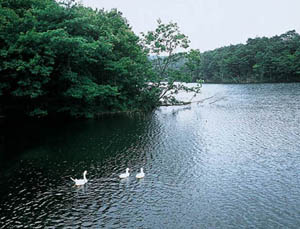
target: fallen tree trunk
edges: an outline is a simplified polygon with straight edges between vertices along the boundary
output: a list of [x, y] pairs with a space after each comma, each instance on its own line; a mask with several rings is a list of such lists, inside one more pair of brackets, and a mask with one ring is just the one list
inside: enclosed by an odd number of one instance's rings
[[[179, 103], [169, 104], [162, 104], [159, 106], [179, 106], [188, 105], [194, 103], [202, 103], [207, 100], [212, 98], [216, 96], [210, 96], [212, 97], [208, 97], [201, 100], [193, 101], [183, 102], [185, 101], [179, 101]], [[217, 99], [216, 101], [218, 101]]]

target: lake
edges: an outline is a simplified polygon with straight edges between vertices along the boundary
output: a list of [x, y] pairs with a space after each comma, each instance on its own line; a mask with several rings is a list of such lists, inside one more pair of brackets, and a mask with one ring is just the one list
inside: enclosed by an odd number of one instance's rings
[[[203, 85], [202, 93], [194, 98], [192, 105], [184, 106], [162, 107], [147, 115], [142, 115], [103, 117], [96, 120], [70, 122], [27, 123], [19, 122], [7, 125], [1, 129], [0, 218], [0, 228], [248, 228], [300, 228], [300, 84], [270, 84], [220, 85]], [[88, 183], [82, 187], [74, 187], [70, 177], [81, 178], [84, 170], [88, 171]], [[130, 178], [121, 180], [118, 177], [127, 167], [131, 169]], [[145, 178], [138, 180], [134, 177], [141, 167], [145, 168]], [[186, 99], [190, 99], [191, 95], [181, 94]]]

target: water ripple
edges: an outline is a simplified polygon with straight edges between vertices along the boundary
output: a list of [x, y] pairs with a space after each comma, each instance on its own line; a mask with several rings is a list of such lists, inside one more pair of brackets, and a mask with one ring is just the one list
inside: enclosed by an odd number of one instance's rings
[[[136, 117], [121, 117], [108, 120], [89, 121], [65, 128], [41, 144], [26, 151], [22, 155], [11, 168], [1, 175], [0, 220], [0, 228], [238, 228], [300, 228], [300, 181], [298, 172], [300, 165], [300, 104], [300, 84], [295, 84], [261, 85], [204, 85], [202, 94], [195, 99], [212, 98], [186, 107], [164, 107], [149, 115]], [[84, 187], [74, 187], [70, 177], [82, 177], [83, 170], [87, 170], [89, 182]], [[126, 170], [128, 166], [132, 175], [127, 179], [120, 180], [118, 175]], [[142, 166], [147, 174], [144, 179], [138, 180], [134, 177]]]

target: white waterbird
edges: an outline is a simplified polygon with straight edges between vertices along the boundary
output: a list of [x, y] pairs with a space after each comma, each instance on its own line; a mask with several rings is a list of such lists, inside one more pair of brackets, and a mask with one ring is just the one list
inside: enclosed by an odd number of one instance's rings
[[143, 170], [143, 169], [142, 167], [140, 173], [138, 173], [136, 174], [136, 178], [140, 178], [138, 179], [143, 178], [144, 178], [145, 174]]
[[88, 181], [86, 177], [87, 171], [84, 171], [83, 174], [83, 179], [73, 179], [71, 176], [71, 180], [75, 182], [75, 185], [79, 186], [82, 185], [86, 184]]
[[130, 173], [129, 172], [129, 168], [126, 168], [126, 172], [119, 175], [119, 178], [125, 178], [129, 177]]

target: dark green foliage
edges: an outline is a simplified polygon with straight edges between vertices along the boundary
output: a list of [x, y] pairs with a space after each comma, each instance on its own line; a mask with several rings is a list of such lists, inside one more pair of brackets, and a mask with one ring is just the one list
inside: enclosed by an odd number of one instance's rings
[[269, 38], [264, 37], [262, 38], [248, 39], [247, 44], [243, 45], [242, 44], [229, 46], [202, 53], [193, 51], [190, 52], [186, 61], [185, 72], [192, 72], [193, 79], [202, 79], [206, 82], [229, 83], [273, 82], [300, 82], [300, 35], [294, 31], [289, 31], [287, 33]]
[[190, 77], [191, 81], [194, 82], [197, 80], [199, 80], [202, 78], [201, 71], [201, 65], [202, 61], [201, 54], [199, 50], [190, 50], [185, 56], [183, 63], [184, 64], [181, 64], [183, 71], [187, 73], [185, 74]]
[[18, 113], [33, 116], [41, 116], [63, 114], [79, 117], [92, 117], [98, 113], [110, 111], [122, 111], [138, 109], [149, 109], [154, 106], [152, 97], [156, 94], [148, 88], [146, 77], [152, 74], [151, 66], [145, 53], [139, 43], [139, 39], [132, 31], [123, 15], [116, 10], [109, 11], [99, 10], [93, 10], [77, 4], [73, 1], [66, 1], [58, 4], [55, 0], [0, 0], [0, 100], [3, 112], [7, 114], [12, 113]]

